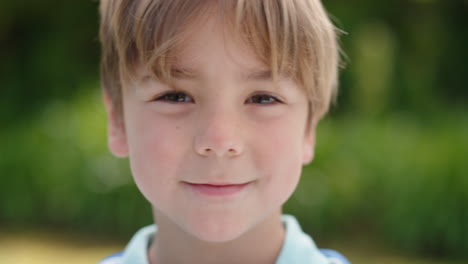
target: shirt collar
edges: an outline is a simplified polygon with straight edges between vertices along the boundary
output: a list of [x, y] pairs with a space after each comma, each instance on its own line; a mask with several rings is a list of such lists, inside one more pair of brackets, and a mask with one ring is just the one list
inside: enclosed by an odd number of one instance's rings
[[294, 216], [290, 215], [282, 215], [281, 220], [285, 227], [286, 231], [285, 239], [281, 250], [278, 258], [277, 259], [276, 264], [301, 263], [327, 264], [328, 262], [324, 255], [320, 252], [315, 243], [310, 236], [303, 232], [297, 220]]
[[[290, 215], [282, 215], [281, 220], [286, 229], [286, 233], [282, 248], [275, 264], [304, 263], [327, 264], [328, 262], [324, 255], [319, 251], [316, 245], [310, 236], [303, 232], [298, 222], [294, 216]], [[150, 225], [141, 229], [134, 235], [125, 249], [121, 264], [149, 264], [148, 261], [147, 252], [153, 236], [157, 233], [157, 225]]]

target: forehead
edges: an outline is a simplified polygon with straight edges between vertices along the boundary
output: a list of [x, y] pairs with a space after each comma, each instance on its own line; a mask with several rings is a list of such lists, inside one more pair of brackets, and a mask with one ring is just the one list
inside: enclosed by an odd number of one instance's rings
[[[172, 81], [203, 81], [220, 83], [228, 81], [234, 81], [238, 83], [259, 82], [267, 83], [272, 83], [274, 89], [285, 87], [296, 86], [296, 82], [284, 75], [278, 74], [274, 80], [270, 65], [260, 59], [260, 57], [246, 39], [243, 39], [241, 33], [235, 32], [225, 17], [220, 16], [218, 10], [208, 10], [196, 18], [192, 18], [186, 25], [177, 43], [168, 54], [170, 70], [170, 78], [166, 80], [169, 85]], [[143, 77], [147, 76], [149, 77], [153, 74], [143, 74]], [[150, 81], [152, 78], [143, 78]], [[153, 70], [158, 68], [157, 64], [153, 69]], [[166, 82], [163, 78], [161, 81]]]
[[265, 63], [261, 61], [250, 46], [227, 26], [218, 15], [212, 13], [188, 25], [183, 37], [183, 41], [176, 47], [173, 58], [173, 64], [175, 68], [194, 75], [208, 74], [231, 71], [240, 77], [249, 78], [264, 78], [268, 77], [269, 69]]

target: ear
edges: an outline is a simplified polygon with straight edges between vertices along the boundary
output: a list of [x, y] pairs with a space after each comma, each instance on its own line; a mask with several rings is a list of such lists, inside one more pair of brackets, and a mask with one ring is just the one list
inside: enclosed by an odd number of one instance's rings
[[303, 157], [302, 164], [305, 165], [311, 163], [314, 157], [315, 140], [316, 136], [316, 123], [317, 122], [313, 121], [309, 123], [308, 124], [305, 130], [305, 132], [303, 146]]
[[128, 157], [128, 147], [126, 134], [124, 125], [123, 118], [117, 118], [115, 108], [107, 92], [103, 92], [103, 97], [104, 103], [107, 111], [108, 129], [108, 145], [110, 150], [115, 156], [120, 157]]

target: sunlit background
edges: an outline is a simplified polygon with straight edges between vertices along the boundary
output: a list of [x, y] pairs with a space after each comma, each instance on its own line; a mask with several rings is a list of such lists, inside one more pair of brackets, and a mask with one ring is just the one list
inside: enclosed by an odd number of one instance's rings
[[[357, 264], [468, 263], [468, 92], [466, 81], [468, 74], [468, 0], [403, 0], [395, 1], [355, 0], [328, 0], [323, 2], [333, 17], [335, 24], [345, 32], [341, 39], [347, 65], [341, 75], [340, 98], [330, 114], [319, 126], [315, 161], [306, 168], [298, 190], [285, 206], [285, 212], [296, 215], [306, 231], [323, 247], [336, 248]], [[0, 263], [92, 263], [122, 248], [137, 229], [152, 222], [149, 205], [138, 192], [131, 179], [127, 162], [113, 157], [107, 150], [105, 112], [101, 101], [98, 71], [99, 57], [97, 1], [73, 1], [44, 0], [40, 1], [1, 1], [0, 10]]]

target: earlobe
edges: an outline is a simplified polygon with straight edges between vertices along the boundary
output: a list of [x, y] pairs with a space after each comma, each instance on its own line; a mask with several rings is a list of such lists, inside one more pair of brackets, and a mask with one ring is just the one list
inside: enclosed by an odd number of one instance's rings
[[310, 126], [307, 130], [305, 134], [303, 146], [303, 158], [302, 163], [303, 165], [307, 165], [311, 163], [314, 157], [315, 139], [315, 126]]
[[104, 103], [107, 111], [108, 129], [107, 133], [108, 135], [108, 145], [111, 153], [118, 157], [128, 157], [128, 148], [126, 134], [124, 124], [122, 118], [117, 118], [115, 109], [113, 104], [108, 94], [104, 91], [103, 96]]
[[311, 163], [314, 157], [314, 146], [309, 146], [305, 145], [304, 147], [303, 158], [303, 165], [307, 165]]

